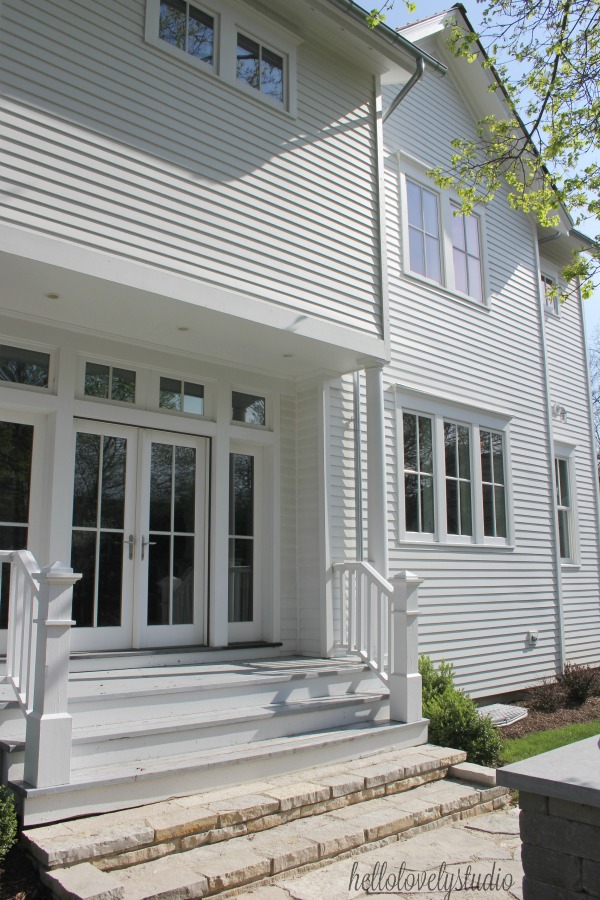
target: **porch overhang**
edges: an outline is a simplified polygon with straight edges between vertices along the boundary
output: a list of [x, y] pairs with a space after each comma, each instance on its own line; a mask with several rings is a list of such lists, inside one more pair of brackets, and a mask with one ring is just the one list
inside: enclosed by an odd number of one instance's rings
[[319, 374], [332, 377], [364, 367], [365, 363], [385, 362], [386, 344], [378, 334], [304, 314], [284, 303], [279, 304], [242, 295], [157, 268], [151, 267], [25, 232], [16, 241], [14, 228], [0, 235], [0, 264], [3, 275], [0, 287], [0, 313], [43, 324], [94, 333], [100, 337], [178, 353], [278, 378], [301, 379]]

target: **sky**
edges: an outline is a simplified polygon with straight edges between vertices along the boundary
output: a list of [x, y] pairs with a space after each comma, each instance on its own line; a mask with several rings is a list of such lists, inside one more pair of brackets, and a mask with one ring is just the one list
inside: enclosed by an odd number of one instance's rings
[[[417, 8], [415, 13], [408, 13], [403, 0], [395, 0], [393, 9], [386, 11], [385, 24], [393, 29], [436, 14], [450, 8], [457, 0], [416, 0]], [[600, 329], [600, 288], [597, 288], [592, 297], [584, 303], [584, 312], [588, 341], [596, 329]], [[474, 29], [480, 28], [483, 5], [472, 0], [462, 0]], [[598, 222], [590, 225], [578, 226], [579, 230], [593, 238], [596, 225], [596, 231]], [[370, 8], [376, 4], [366, 3], [362, 3]]]

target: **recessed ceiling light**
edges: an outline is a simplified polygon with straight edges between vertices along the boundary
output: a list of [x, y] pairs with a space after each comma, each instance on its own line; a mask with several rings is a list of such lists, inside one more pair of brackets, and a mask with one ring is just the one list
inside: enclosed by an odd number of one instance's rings
[[60, 299], [60, 294], [54, 292], [50, 292], [45, 295], [47, 299], [52, 300], [56, 300]]

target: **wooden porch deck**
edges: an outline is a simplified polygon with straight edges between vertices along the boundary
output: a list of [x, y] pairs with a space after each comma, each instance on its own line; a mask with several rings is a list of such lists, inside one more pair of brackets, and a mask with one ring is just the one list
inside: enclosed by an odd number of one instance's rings
[[327, 764], [383, 748], [413, 746], [427, 741], [426, 721], [408, 724], [390, 722], [388, 690], [360, 660], [269, 657], [233, 661], [212, 656], [213, 662], [197, 662], [188, 653], [187, 661], [174, 663], [161, 656], [162, 664], [134, 665], [139, 656], [95, 655], [85, 672], [85, 659], [74, 659], [68, 685], [68, 710], [73, 720], [71, 783], [36, 789], [23, 780], [25, 721], [8, 685], [0, 685], [0, 748], [2, 752], [2, 780], [10, 785], [17, 797], [24, 823], [30, 825], [81, 815], [124, 808], [202, 790], [242, 783], [266, 774], [284, 774], [305, 766]]

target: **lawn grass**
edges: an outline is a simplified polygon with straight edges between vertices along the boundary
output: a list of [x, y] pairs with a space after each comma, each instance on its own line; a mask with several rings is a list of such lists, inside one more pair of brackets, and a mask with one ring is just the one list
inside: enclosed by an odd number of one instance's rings
[[523, 737], [504, 741], [503, 754], [506, 764], [513, 763], [595, 735], [600, 734], [600, 718], [586, 723], [573, 724], [556, 729], [532, 733]]

